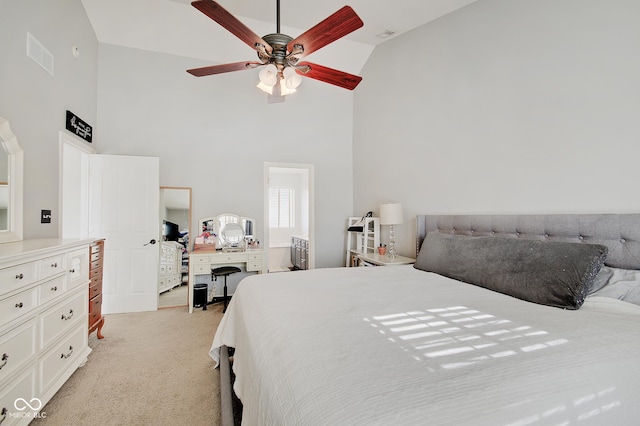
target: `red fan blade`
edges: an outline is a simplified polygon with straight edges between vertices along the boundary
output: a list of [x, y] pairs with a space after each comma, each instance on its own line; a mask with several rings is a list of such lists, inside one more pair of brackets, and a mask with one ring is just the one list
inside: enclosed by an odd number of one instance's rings
[[295, 45], [299, 44], [303, 46], [305, 52], [301, 55], [295, 55], [301, 58], [339, 39], [363, 26], [363, 22], [353, 10], [350, 6], [345, 6], [339, 10], [287, 44], [287, 52], [292, 52]]
[[[362, 79], [362, 77], [316, 64], [306, 62], [302, 62], [296, 65], [296, 72], [301, 75], [351, 90], [355, 89]], [[303, 70], [297, 69], [298, 66], [303, 67], [307, 66], [310, 69], [306, 72]]]
[[210, 0], [199, 0], [190, 3], [196, 8], [226, 29], [252, 48], [257, 50], [255, 44], [262, 44], [268, 53], [272, 52], [271, 46], [240, 21], [214, 1]]
[[223, 73], [248, 69], [252, 69], [262, 65], [264, 65], [260, 62], [243, 61], [245, 62], [240, 62], [218, 65], [204, 67], [192, 69], [187, 70], [187, 72], [195, 76], [199, 77]]

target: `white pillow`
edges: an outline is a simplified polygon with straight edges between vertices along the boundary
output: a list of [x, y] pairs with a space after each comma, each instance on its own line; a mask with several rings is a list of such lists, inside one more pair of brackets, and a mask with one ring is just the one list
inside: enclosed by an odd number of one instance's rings
[[615, 268], [603, 266], [595, 279], [589, 292], [588, 296], [597, 296], [614, 298], [638, 305], [640, 305], [640, 270], [632, 270]]

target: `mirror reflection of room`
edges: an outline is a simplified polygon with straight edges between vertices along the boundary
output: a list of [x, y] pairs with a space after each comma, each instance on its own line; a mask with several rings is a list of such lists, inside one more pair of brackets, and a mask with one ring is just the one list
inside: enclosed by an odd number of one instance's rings
[[158, 291], [159, 295], [158, 307], [179, 306], [187, 305], [188, 299], [188, 268], [190, 240], [190, 224], [191, 188], [160, 187], [160, 215], [162, 220]]

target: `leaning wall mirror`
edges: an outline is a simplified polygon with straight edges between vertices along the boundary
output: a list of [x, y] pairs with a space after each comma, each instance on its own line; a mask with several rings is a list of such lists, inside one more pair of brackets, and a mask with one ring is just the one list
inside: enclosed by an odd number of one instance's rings
[[0, 154], [0, 243], [23, 240], [23, 151], [19, 145], [16, 137], [11, 130], [8, 120], [0, 116], [0, 141], [1, 145]]

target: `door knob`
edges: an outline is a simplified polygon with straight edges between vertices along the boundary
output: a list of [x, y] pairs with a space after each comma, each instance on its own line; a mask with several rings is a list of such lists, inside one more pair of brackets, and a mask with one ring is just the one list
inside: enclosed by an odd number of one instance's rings
[[155, 239], [151, 239], [149, 242], [149, 243], [144, 244], [144, 246], [151, 244], [152, 245], [156, 244], [156, 240]]

